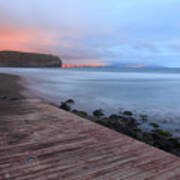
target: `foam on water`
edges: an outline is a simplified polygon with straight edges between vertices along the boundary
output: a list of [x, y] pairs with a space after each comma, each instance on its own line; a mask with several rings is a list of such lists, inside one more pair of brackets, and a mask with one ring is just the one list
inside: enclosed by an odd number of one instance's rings
[[48, 69], [30, 68], [0, 68], [0, 72], [3, 72], [20, 75], [26, 78], [27, 82], [28, 82], [27, 87], [33, 91], [42, 95], [45, 99], [58, 104], [62, 101], [71, 98], [75, 100], [76, 104], [75, 108], [85, 110], [91, 113], [95, 108], [103, 108], [107, 114], [114, 113], [124, 110], [131, 110], [136, 114], [147, 114], [152, 121], [164, 122], [168, 122], [168, 128], [175, 127], [180, 128], [180, 69], [145, 69], [141, 70], [109, 68], [96, 68], [88, 69], [90, 68], [78, 69], [62, 69], [52, 68]]

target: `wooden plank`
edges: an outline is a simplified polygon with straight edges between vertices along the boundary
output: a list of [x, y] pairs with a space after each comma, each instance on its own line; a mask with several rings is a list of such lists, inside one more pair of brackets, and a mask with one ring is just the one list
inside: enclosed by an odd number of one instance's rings
[[135, 140], [129, 137], [106, 128], [55, 107], [36, 99], [27, 99], [9, 102], [7, 101], [0, 102], [0, 107], [6, 108], [6, 114], [0, 111], [0, 168], [0, 180], [7, 180], [11, 179], [16, 180], [49, 180], [66, 179], [70, 180], [83, 179], [108, 179], [106, 180], [121, 179], [165, 179], [166, 176], [170, 179], [178, 179], [180, 170], [180, 158]]

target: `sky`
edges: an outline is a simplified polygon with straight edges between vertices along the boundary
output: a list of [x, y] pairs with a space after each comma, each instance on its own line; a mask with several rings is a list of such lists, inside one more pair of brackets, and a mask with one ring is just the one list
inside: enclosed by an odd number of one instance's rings
[[54, 54], [60, 56], [64, 63], [80, 64], [93, 63], [116, 64], [129, 64], [138, 65], [145, 64], [160, 65], [172, 67], [180, 67], [180, 0], [113, 0], [109, 1], [103, 0], [18, 0], [0, 0], [0, 50], [16, 50]]

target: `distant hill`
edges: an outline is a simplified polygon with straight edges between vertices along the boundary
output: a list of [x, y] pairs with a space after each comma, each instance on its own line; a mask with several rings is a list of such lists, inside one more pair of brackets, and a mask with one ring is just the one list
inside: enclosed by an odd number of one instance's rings
[[114, 63], [110, 65], [114, 67], [127, 68], [166, 68], [166, 66], [159, 65], [149, 64], [139, 64], [125, 63]]
[[60, 67], [62, 66], [62, 62], [60, 58], [56, 56], [43, 54], [34, 53], [30, 53], [13, 51], [0, 51], [0, 67]]

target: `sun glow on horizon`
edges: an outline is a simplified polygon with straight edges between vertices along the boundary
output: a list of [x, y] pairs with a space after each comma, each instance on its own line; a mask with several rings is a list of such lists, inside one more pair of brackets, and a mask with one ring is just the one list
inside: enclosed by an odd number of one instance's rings
[[[158, 0], [146, 1], [134, 0], [120, 1], [116, 0], [108, 1], [86, 0], [87, 1], [79, 0], [75, 1], [59, 0], [48, 1], [40, 0], [22, 1], [24, 0], [0, 0], [0, 50], [8, 50], [52, 54], [58, 56], [63, 60], [65, 64], [83, 64], [106, 63], [109, 65], [120, 66], [134, 68], [140, 68], [146, 66], [155, 66], [180, 67], [180, 32], [179, 19], [180, 15], [179, 10], [180, 4], [180, 0]], [[163, 20], [166, 16], [166, 21]]]
[[108, 65], [101, 63], [95, 63], [93, 64], [62, 64], [62, 68], [73, 68], [86, 67], [103, 67]]

